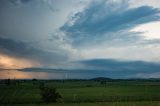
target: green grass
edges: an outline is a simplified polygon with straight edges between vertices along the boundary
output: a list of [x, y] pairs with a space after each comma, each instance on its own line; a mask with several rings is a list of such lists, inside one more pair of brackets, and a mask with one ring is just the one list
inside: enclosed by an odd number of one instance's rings
[[60, 103], [52, 104], [54, 103], [50, 104], [18, 104], [12, 105], [14, 104], [10, 105], [1, 105], [4, 106], [160, 106], [160, 102], [154, 101], [155, 102], [150, 101], [152, 102], [146, 102], [142, 101], [144, 102], [105, 102], [91, 103]]
[[70, 88], [63, 89], [59, 89], [59, 92], [61, 92], [63, 96], [65, 101], [74, 102], [96, 102], [94, 101], [98, 102], [109, 101], [109, 102], [116, 101], [151, 101], [160, 100], [160, 93], [157, 92], [160, 92], [160, 86], [109, 86], [107, 87], [92, 87], [78, 88], [74, 88], [70, 89]]
[[[135, 106], [160, 106], [159, 102], [156, 101], [160, 101], [160, 86], [159, 82], [153, 82], [155, 83], [149, 82], [119, 82], [108, 82], [107, 85], [102, 85], [98, 82], [90, 81], [67, 81], [63, 83], [61, 82], [49, 81], [45, 83], [47, 84], [46, 85], [50, 87], [56, 87], [57, 89], [61, 94], [63, 98], [63, 103], [58, 104], [54, 104], [54, 106], [82, 106], [80, 105], [87, 106], [106, 106], [104, 105], [111, 106], [134, 106], [135, 103]], [[11, 104], [16, 106], [20, 106], [26, 104], [26, 106], [30, 105], [28, 104], [33, 104], [33, 106], [36, 106], [36, 104], [40, 104], [37, 106], [43, 106], [42, 101], [40, 95], [40, 91], [38, 87], [38, 84], [33, 84], [30, 82], [26, 82], [19, 85], [10, 85], [8, 86], [4, 85], [0, 86], [0, 106], [3, 104], [4, 105]], [[46, 106], [50, 106], [50, 104], [46, 104]], [[146, 104], [150, 104], [151, 105], [146, 105]], [[16, 105], [19, 104], [21, 105]]]

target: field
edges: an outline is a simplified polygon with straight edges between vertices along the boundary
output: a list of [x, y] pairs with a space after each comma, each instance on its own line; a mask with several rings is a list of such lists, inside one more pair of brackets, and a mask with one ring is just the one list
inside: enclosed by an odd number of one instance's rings
[[[150, 80], [124, 80], [106, 81], [103, 84], [101, 81], [87, 80], [67, 80], [63, 81], [59, 80], [55, 81], [49, 81], [45, 80], [37, 81], [27, 80], [27, 81], [19, 83], [20, 84], [12, 84], [8, 85], [2, 84], [0, 86], [0, 106], [160, 106], [160, 81]], [[45, 104], [41, 99], [39, 85], [40, 83], [44, 83], [46, 87], [53, 88], [57, 88], [57, 91], [62, 95], [63, 99], [64, 100], [59, 103], [55, 103]]]

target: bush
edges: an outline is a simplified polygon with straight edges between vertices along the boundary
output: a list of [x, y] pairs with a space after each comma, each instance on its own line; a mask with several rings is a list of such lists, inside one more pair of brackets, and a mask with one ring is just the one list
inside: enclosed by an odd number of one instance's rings
[[41, 89], [41, 95], [42, 99], [45, 103], [58, 102], [61, 98], [62, 100], [62, 95], [61, 97], [60, 93], [57, 92], [55, 88], [51, 88], [45, 87], [42, 88], [41, 86], [40, 91]]
[[6, 79], [5, 82], [6, 85], [10, 85], [11, 83], [11, 79]]

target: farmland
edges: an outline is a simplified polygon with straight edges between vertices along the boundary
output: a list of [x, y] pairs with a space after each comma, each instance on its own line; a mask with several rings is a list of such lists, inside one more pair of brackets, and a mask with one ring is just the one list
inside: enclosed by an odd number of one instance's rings
[[[0, 87], [0, 104], [3, 106], [54, 106], [106, 106], [156, 106], [160, 106], [160, 81], [158, 80], [108, 80], [103, 83], [101, 81], [87, 80], [38, 80], [36, 81], [28, 80], [17, 84], [12, 84], [8, 85], [2, 84]], [[61, 102], [55, 103], [51, 103], [47, 104], [42, 101], [40, 93], [39, 85], [40, 83], [44, 83], [46, 87], [52, 88], [56, 88], [58, 92], [62, 95], [63, 99]]]

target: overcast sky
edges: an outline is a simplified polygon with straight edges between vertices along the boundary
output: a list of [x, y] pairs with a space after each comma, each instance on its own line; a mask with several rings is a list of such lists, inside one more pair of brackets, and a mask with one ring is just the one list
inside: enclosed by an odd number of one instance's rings
[[[68, 69], [65, 71], [74, 74], [74, 70], [78, 70], [74, 76], [74, 78], [81, 78], [101, 76], [112, 77], [116, 78], [121, 77], [121, 78], [140, 77], [140, 78], [149, 77], [159, 78], [160, 76], [160, 24], [160, 0], [85, 0], [0, 0], [0, 69], [17, 69], [39, 67], [57, 69]], [[53, 76], [48, 76], [48, 70], [40, 70], [36, 73], [45, 73], [43, 77], [50, 78], [59, 77]], [[83, 71], [87, 70], [85, 74]], [[38, 76], [39, 79], [42, 76]]]

